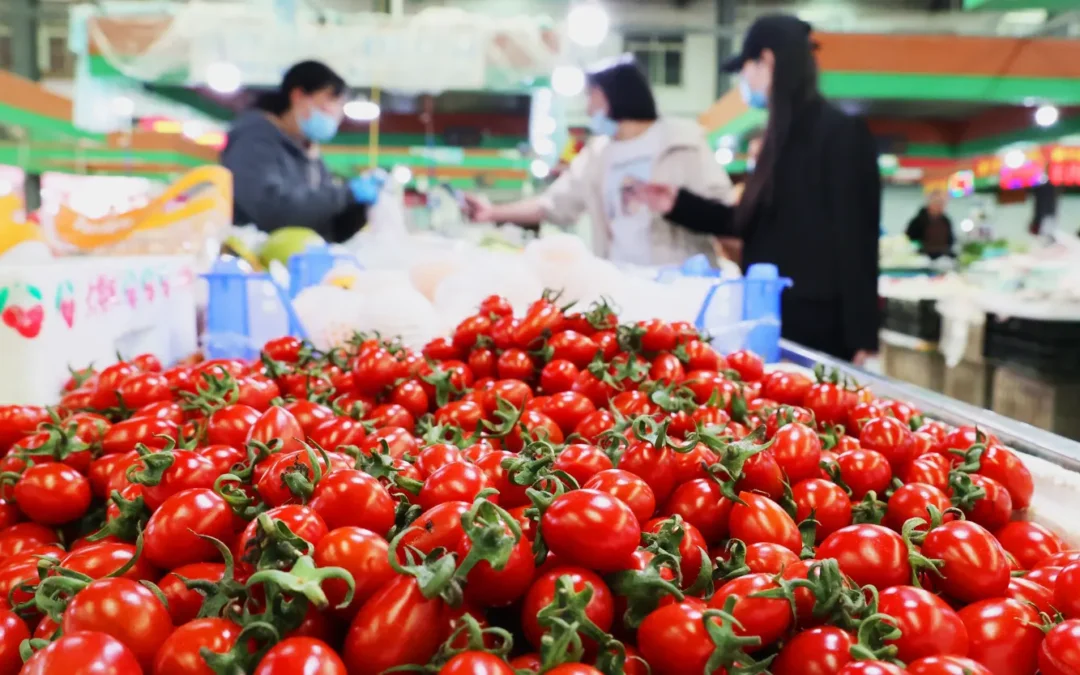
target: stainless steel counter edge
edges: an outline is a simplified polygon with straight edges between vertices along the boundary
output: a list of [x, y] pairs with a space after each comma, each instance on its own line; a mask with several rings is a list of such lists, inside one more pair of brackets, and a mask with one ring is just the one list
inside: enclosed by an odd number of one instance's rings
[[851, 364], [786, 340], [781, 340], [781, 353], [784, 360], [806, 367], [821, 363], [830, 368], [836, 368], [863, 384], [869, 385], [876, 395], [907, 401], [917, 406], [929, 416], [955, 426], [971, 425], [996, 436], [1006, 445], [1016, 450], [1054, 463], [1071, 471], [1080, 472], [1080, 443], [977, 407], [919, 387], [867, 372]]

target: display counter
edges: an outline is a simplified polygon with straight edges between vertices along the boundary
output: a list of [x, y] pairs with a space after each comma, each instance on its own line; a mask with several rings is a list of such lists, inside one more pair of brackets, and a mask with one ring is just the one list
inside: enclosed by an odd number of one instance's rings
[[1080, 499], [1080, 443], [1039, 428], [913, 385], [870, 373], [852, 365], [788, 341], [781, 341], [782, 358], [788, 362], [807, 367], [822, 363], [827, 368], [834, 368], [871, 388], [876, 396], [899, 399], [913, 404], [927, 416], [954, 426], [973, 425], [985, 434], [995, 436], [1005, 445], [1015, 450], [1032, 474], [1035, 486], [1035, 497], [1025, 516], [1060, 533], [1073, 545], [1080, 545], [1080, 525], [1075, 517], [1077, 504]]

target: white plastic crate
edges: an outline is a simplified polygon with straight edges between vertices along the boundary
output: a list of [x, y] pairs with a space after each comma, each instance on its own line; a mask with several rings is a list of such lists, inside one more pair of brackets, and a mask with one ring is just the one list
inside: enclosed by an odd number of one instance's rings
[[168, 364], [192, 353], [197, 349], [195, 259], [181, 256], [130, 256], [114, 257], [61, 258], [39, 265], [0, 265], [0, 395], [0, 403], [50, 404], [56, 401], [59, 389], [69, 376], [68, 367], [82, 368], [92, 364], [100, 368], [116, 361], [118, 352], [126, 357], [149, 352]]

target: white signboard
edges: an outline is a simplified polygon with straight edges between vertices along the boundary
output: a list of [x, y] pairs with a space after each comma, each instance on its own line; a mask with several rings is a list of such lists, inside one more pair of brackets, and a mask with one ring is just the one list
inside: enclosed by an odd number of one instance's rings
[[278, 84], [285, 70], [296, 62], [308, 59], [321, 60], [339, 72], [351, 86], [364, 87], [375, 86], [390, 90], [417, 92], [483, 89], [486, 77], [487, 53], [491, 41], [476, 31], [457, 31], [448, 26], [370, 23], [366, 24], [285, 27], [279, 24], [231, 25], [222, 30], [208, 30], [192, 35], [190, 41], [191, 79], [201, 81], [211, 64], [230, 63], [240, 68], [244, 84]]

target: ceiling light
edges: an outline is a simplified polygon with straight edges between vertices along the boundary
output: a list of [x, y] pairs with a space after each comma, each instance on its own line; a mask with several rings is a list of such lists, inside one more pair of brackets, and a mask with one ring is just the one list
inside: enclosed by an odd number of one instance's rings
[[351, 119], [356, 121], [369, 122], [379, 118], [381, 114], [381, 110], [379, 105], [371, 101], [365, 100], [354, 100], [345, 104], [344, 109], [344, 114]]
[[580, 45], [588, 47], [595, 47], [601, 44], [608, 34], [610, 26], [610, 19], [608, 13], [597, 2], [581, 2], [568, 12], [567, 23], [568, 33], [571, 40]]
[[238, 67], [233, 64], [225, 62], [220, 62], [209, 65], [206, 72], [206, 82], [210, 89], [221, 94], [232, 94], [238, 91], [242, 85], [242, 76]]
[[1052, 105], [1042, 105], [1035, 110], [1034, 117], [1035, 123], [1041, 127], [1050, 127], [1056, 124], [1060, 115], [1059, 109]]
[[530, 170], [533, 176], [538, 179], [543, 179], [549, 177], [551, 169], [549, 165], [542, 160], [536, 159], [531, 162], [530, 166]]
[[581, 69], [575, 66], [564, 65], [556, 67], [552, 73], [551, 80], [552, 89], [558, 94], [562, 96], [575, 96], [581, 93], [585, 87], [585, 74]]

